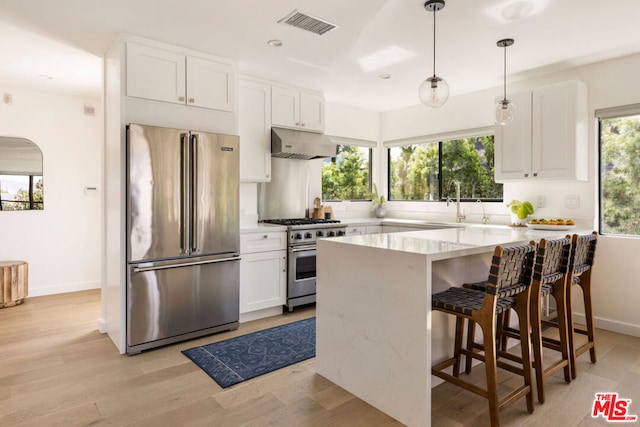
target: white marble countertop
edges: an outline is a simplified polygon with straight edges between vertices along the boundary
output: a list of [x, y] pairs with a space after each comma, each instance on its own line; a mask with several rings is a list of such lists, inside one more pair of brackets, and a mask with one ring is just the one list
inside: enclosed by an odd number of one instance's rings
[[287, 231], [287, 227], [282, 225], [271, 224], [259, 223], [253, 223], [249, 224], [240, 224], [240, 234], [251, 233], [274, 232], [283, 231]]
[[332, 241], [346, 244], [411, 253], [437, 256], [435, 255], [460, 256], [483, 252], [498, 245], [506, 245], [526, 243], [532, 240], [560, 238], [573, 233], [587, 234], [590, 230], [534, 230], [529, 228], [494, 225], [474, 225], [468, 224], [464, 227], [390, 233], [349, 236], [333, 238]]

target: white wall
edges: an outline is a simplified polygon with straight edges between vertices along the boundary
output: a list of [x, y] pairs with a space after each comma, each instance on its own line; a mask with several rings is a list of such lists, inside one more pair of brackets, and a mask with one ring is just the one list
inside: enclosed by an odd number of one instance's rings
[[[102, 146], [102, 118], [101, 103], [99, 99], [86, 99], [3, 87], [0, 91], [14, 95], [12, 104], [0, 103], [0, 135], [24, 137], [36, 143], [43, 152], [44, 186], [44, 211], [0, 212], [0, 233], [3, 242], [0, 246], [0, 260], [20, 259], [29, 262], [29, 296], [68, 292], [101, 287], [101, 270]], [[84, 115], [84, 106], [95, 107], [95, 116]], [[84, 189], [91, 186], [97, 187], [98, 191], [86, 196]]]
[[[504, 187], [505, 202], [513, 198], [535, 200], [536, 195], [546, 195], [546, 207], [537, 210], [536, 215], [577, 218], [579, 225], [597, 229], [597, 155], [598, 137], [594, 111], [601, 108], [640, 103], [640, 81], [637, 77], [637, 72], [640, 68], [640, 55], [629, 56], [522, 81], [508, 86], [507, 92], [517, 92], [572, 79], [582, 80], [588, 87], [588, 112], [593, 119], [588, 134], [588, 181], [539, 181], [506, 183]], [[640, 299], [640, 289], [636, 286], [640, 271], [640, 264], [631, 260], [632, 255], [640, 253], [640, 238], [618, 238], [603, 236], [598, 247], [595, 274], [594, 302], [597, 326], [640, 336], [640, 313], [634, 303]], [[383, 141], [492, 125], [493, 99], [501, 93], [499, 88], [451, 98], [442, 109], [435, 110], [420, 106], [411, 107], [382, 114], [381, 137]], [[455, 218], [455, 207], [446, 208], [443, 203], [389, 203], [390, 216], [429, 219]], [[486, 204], [494, 222], [506, 222], [509, 214], [504, 204]], [[581, 206], [577, 209], [566, 209], [564, 202], [566, 195], [579, 195]], [[472, 213], [474, 218], [480, 213], [477, 205], [465, 204], [466, 211]], [[381, 156], [387, 155], [381, 147]]]

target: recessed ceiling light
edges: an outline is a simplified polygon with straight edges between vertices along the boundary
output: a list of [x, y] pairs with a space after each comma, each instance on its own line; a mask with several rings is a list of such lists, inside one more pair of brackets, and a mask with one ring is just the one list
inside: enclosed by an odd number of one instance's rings
[[389, 79], [391, 78], [391, 74], [383, 73], [385, 74], [380, 74], [378, 77], [382, 79]]
[[274, 40], [270, 40], [266, 43], [269, 43], [267, 44], [273, 47], [281, 47], [283, 44], [281, 40], [273, 39]]
[[41, 79], [46, 80], [52, 80], [53, 78], [52, 76], [44, 74], [40, 74], [38, 77]]

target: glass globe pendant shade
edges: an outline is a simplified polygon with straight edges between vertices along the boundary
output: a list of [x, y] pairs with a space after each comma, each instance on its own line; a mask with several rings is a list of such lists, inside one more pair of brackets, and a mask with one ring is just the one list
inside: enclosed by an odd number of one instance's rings
[[495, 124], [505, 125], [513, 121], [513, 120], [516, 115], [516, 107], [514, 103], [506, 99], [502, 99], [497, 101], [495, 107]]
[[424, 105], [435, 108], [441, 107], [448, 100], [450, 92], [448, 83], [443, 79], [435, 75], [426, 79], [419, 87], [419, 99]]

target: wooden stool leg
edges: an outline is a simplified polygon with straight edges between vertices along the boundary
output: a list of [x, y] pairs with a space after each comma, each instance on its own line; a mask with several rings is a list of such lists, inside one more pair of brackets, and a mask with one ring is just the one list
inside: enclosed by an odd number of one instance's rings
[[486, 378], [489, 407], [491, 426], [499, 426], [499, 401], [498, 390], [497, 367], [497, 357], [495, 345], [496, 339], [496, 320], [492, 318], [483, 324], [481, 321], [479, 324], [482, 330], [483, 336], [485, 359]]
[[[571, 370], [571, 379], [577, 379], [576, 358], [575, 352], [574, 333], [573, 309], [572, 307], [572, 291], [573, 283], [569, 282], [566, 287], [566, 293], [565, 300], [567, 316], [568, 343], [569, 349], [569, 354]], [[572, 277], [570, 275], [570, 280]]]
[[[467, 342], [466, 347], [467, 351], [473, 351], [474, 347], [475, 327], [475, 321], [468, 319], [467, 336]], [[465, 358], [465, 372], [467, 375], [471, 373], [472, 365], [473, 358], [468, 355]]]
[[498, 326], [497, 335], [499, 343], [499, 348], [503, 351], [507, 351], [508, 347], [508, 341], [509, 337], [501, 332], [505, 329], [508, 329], [510, 324], [510, 310], [501, 313], [498, 317]]
[[567, 316], [568, 316], [565, 298], [566, 293], [564, 287], [567, 283], [563, 283], [562, 286], [558, 285], [553, 287], [553, 296], [556, 302], [557, 313], [558, 319], [559, 337], [562, 359], [567, 360], [567, 364], [564, 368], [564, 378], [567, 383], [571, 382], [571, 366], [569, 344], [569, 340], [570, 330], [568, 324]]
[[587, 331], [588, 342], [590, 343], [590, 358], [592, 363], [596, 363], [595, 340], [595, 334], [594, 317], [592, 307], [591, 278], [590, 271], [585, 274], [586, 277], [582, 278], [581, 286], [583, 293], [583, 298], [585, 310], [585, 316]]
[[531, 413], [534, 411], [531, 375], [532, 362], [531, 359], [531, 345], [530, 332], [531, 328], [530, 317], [530, 309], [529, 292], [527, 291], [518, 295], [514, 309], [518, 315], [519, 331], [522, 356], [522, 364], [524, 384], [529, 387], [526, 397], [527, 410]]
[[543, 354], [541, 312], [540, 298], [535, 296], [531, 300], [531, 307], [530, 311], [531, 315], [532, 344], [534, 357], [533, 363], [535, 368], [536, 381], [538, 401], [543, 404], [545, 400], [544, 391], [544, 369]]
[[461, 317], [456, 317], [455, 343], [454, 344], [454, 356], [455, 360], [452, 373], [454, 377], [459, 377], [461, 364], [461, 351], [463, 335], [464, 327], [464, 319]]

